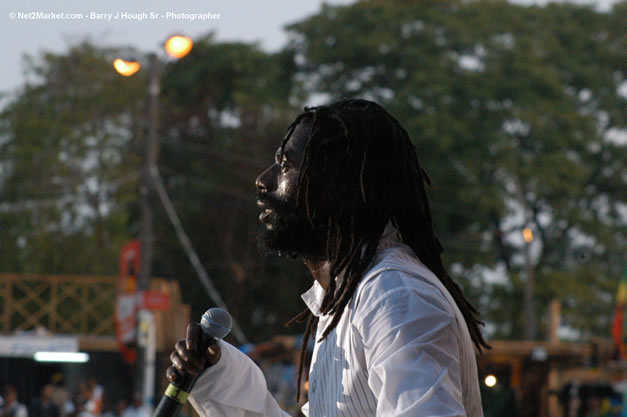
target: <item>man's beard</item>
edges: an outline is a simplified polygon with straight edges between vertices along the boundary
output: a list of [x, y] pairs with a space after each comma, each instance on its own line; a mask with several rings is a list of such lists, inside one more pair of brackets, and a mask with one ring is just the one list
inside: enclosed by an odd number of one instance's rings
[[276, 255], [287, 255], [293, 258], [300, 256], [319, 256], [324, 246], [324, 242], [319, 231], [314, 230], [306, 216], [293, 200], [279, 200], [263, 194], [258, 194], [257, 199], [264, 203], [265, 207], [271, 210], [260, 224], [257, 236], [257, 245], [260, 252], [263, 256]]

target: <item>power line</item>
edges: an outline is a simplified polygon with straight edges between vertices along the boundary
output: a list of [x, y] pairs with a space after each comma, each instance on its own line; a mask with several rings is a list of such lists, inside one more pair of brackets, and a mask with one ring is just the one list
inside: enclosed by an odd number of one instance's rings
[[[217, 290], [204, 267], [200, 261], [194, 248], [189, 238], [185, 232], [173, 205], [166, 191], [161, 177], [157, 167], [153, 165], [150, 170], [150, 177], [153, 182], [158, 195], [174, 228], [178, 238], [184, 250], [196, 272], [201, 283], [209, 296], [218, 306], [228, 310], [224, 301]], [[232, 328], [232, 333], [239, 343], [247, 345], [248, 341], [236, 320], [233, 317]]]

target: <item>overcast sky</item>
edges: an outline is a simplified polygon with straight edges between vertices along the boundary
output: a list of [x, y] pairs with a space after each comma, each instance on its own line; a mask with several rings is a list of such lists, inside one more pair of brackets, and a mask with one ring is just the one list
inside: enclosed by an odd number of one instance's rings
[[[258, 41], [265, 50], [275, 50], [284, 45], [286, 38], [282, 28], [285, 24], [296, 21], [319, 10], [323, 0], [202, 0], [110, 0], [106, 1], [66, 0], [0, 0], [0, 38], [3, 44], [3, 57], [0, 69], [0, 91], [5, 92], [14, 90], [24, 82], [22, 56], [26, 54], [35, 55], [42, 50], [62, 52], [74, 41], [88, 37], [97, 44], [109, 46], [118, 45], [129, 45], [147, 51], [157, 51], [161, 42], [173, 33], [183, 33], [193, 38], [215, 30], [219, 40]], [[54, 18], [43, 20], [23, 19], [30, 12], [83, 14], [83, 19]], [[579, 0], [578, 3], [592, 3], [602, 10], [607, 10], [614, 0], [599, 0], [595, 1]], [[190, 14], [209, 14], [219, 14], [219, 18], [207, 20], [191, 20]], [[327, 4], [351, 4], [354, 0], [326, 0]], [[516, 0], [523, 3], [547, 3], [543, 0]], [[143, 12], [150, 17], [140, 21]], [[113, 14], [110, 21], [106, 13]], [[113, 18], [119, 13], [118, 19]], [[154, 19], [150, 18], [152, 11]]]

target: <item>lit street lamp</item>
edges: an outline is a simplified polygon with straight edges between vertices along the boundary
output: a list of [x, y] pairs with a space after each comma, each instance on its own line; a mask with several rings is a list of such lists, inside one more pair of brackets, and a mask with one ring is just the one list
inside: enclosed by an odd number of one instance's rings
[[176, 35], [169, 38], [166, 42], [164, 47], [167, 53], [171, 56], [175, 58], [179, 59], [187, 55], [191, 50], [193, 43], [190, 38], [185, 36]]
[[116, 58], [113, 63], [114, 67], [118, 73], [124, 76], [131, 76], [137, 72], [142, 66], [136, 61], [128, 61], [120, 58]]

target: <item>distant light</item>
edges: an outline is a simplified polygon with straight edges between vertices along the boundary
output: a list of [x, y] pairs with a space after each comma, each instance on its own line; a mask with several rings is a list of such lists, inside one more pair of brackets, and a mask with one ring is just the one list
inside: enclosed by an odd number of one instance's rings
[[308, 391], [309, 389], [309, 381], [307, 381], [304, 383], [304, 387], [305, 391]]
[[533, 360], [538, 362], [542, 362], [546, 361], [548, 357], [548, 353], [546, 349], [544, 347], [538, 346], [532, 349], [531, 355]]
[[81, 352], [36, 352], [33, 357], [35, 361], [42, 362], [63, 362], [84, 363], [89, 360], [89, 354]]
[[126, 61], [119, 58], [115, 58], [113, 65], [118, 73], [124, 76], [131, 76], [137, 72], [141, 67], [140, 63], [136, 61]]
[[491, 388], [495, 386], [497, 382], [497, 378], [493, 375], [489, 375], [485, 377], [484, 382], [487, 387]]
[[193, 45], [193, 41], [189, 37], [177, 35], [171, 37], [166, 41], [165, 46], [166, 52], [171, 56], [175, 58], [179, 59], [187, 55], [191, 50]]
[[533, 239], [533, 234], [532, 230], [528, 227], [527, 227], [522, 230], [524, 241], [526, 242], [529, 243], [531, 243]]

